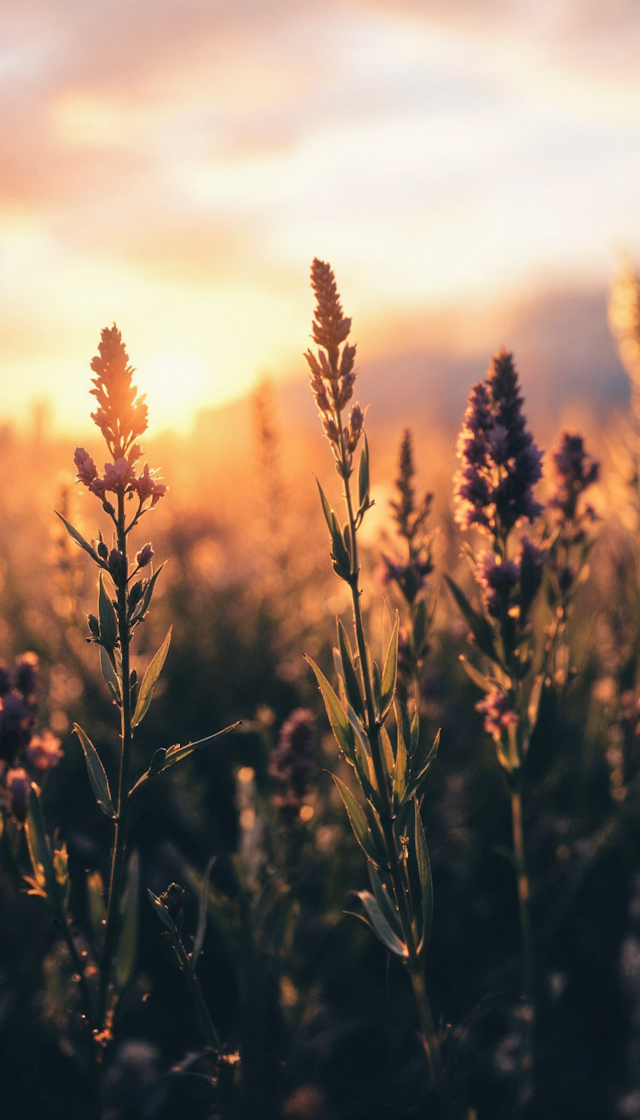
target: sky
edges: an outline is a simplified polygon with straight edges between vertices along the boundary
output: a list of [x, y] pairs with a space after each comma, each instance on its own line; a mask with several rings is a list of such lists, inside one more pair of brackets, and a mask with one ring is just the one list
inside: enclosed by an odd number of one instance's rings
[[149, 402], [152, 426], [188, 428], [195, 410], [239, 397], [266, 371], [277, 379], [302, 374], [312, 306], [307, 274], [314, 255], [332, 263], [363, 354], [393, 348], [397, 323], [445, 322], [454, 310], [463, 347], [489, 313], [510, 316], [515, 302], [550, 289], [604, 289], [621, 250], [640, 260], [640, 9], [634, 0], [326, 0], [322, 6], [299, 0], [5, 0], [0, 9], [0, 418], [25, 416], [33, 399], [48, 398], [63, 429], [86, 422], [90, 366], [102, 326], [118, 322]]

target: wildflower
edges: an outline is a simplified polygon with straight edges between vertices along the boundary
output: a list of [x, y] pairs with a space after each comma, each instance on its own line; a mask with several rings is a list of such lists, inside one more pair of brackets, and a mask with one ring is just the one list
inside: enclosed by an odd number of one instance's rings
[[140, 568], [144, 567], [150, 563], [154, 555], [154, 550], [151, 543], [147, 543], [143, 547], [136, 555], [135, 559], [137, 567]]
[[2, 697], [2, 705], [0, 711], [0, 758], [12, 765], [18, 754], [29, 743], [35, 723], [35, 707], [16, 691], [13, 690]]
[[24, 822], [27, 816], [31, 786], [31, 781], [26, 771], [21, 767], [7, 770], [4, 781], [9, 797], [9, 806], [12, 814], [19, 822]]
[[541, 547], [524, 534], [520, 542], [520, 547], [516, 560], [519, 572], [519, 580], [521, 588], [521, 597], [523, 601], [523, 613], [525, 614], [540, 588], [542, 584], [544, 569], [548, 556], [546, 548]]
[[312, 326], [314, 342], [321, 348], [317, 356], [310, 350], [304, 354], [311, 372], [310, 383], [327, 438], [337, 454], [342, 437], [347, 455], [351, 456], [355, 450], [363, 429], [364, 414], [359, 404], [354, 405], [347, 426], [341, 430], [340, 415], [351, 399], [356, 376], [354, 368], [356, 347], [345, 343], [351, 329], [351, 320], [344, 316], [333, 272], [327, 263], [314, 259], [311, 270], [312, 285], [316, 298], [316, 310]]
[[60, 740], [51, 731], [47, 730], [40, 735], [33, 735], [25, 751], [25, 756], [28, 763], [36, 770], [45, 771], [57, 766], [63, 756]]
[[383, 586], [392, 582], [398, 586], [408, 603], [412, 604], [425, 585], [427, 576], [433, 571], [433, 565], [430, 555], [412, 557], [406, 565], [395, 561], [382, 554], [382, 578]]
[[116, 492], [120, 489], [124, 489], [128, 485], [133, 482], [135, 478], [135, 474], [132, 467], [126, 458], [120, 457], [113, 463], [105, 463], [105, 473], [104, 477], [105, 489]]
[[395, 561], [382, 554], [382, 584], [396, 583], [408, 603], [412, 605], [425, 586], [426, 578], [434, 570], [429, 543], [424, 536], [424, 526], [430, 512], [433, 494], [427, 492], [421, 502], [417, 503], [413, 481], [415, 473], [410, 429], [405, 429], [400, 447], [399, 472], [395, 482], [399, 500], [390, 502], [399, 536], [407, 542], [409, 556], [407, 562]]
[[155, 507], [160, 498], [165, 494], [168, 488], [165, 484], [156, 482], [153, 477], [153, 472], [150, 472], [148, 464], [145, 464], [143, 470], [139, 476], [132, 481], [131, 486], [131, 491], [137, 493], [141, 504], [151, 497], [151, 508]]
[[132, 385], [133, 368], [129, 364], [129, 358], [120, 332], [114, 324], [112, 328], [103, 329], [99, 346], [99, 354], [92, 359], [91, 368], [96, 375], [91, 392], [98, 402], [98, 409], [92, 414], [92, 418], [102, 432], [115, 462], [123, 458], [134, 439], [144, 433], [147, 427], [147, 408], [144, 395], [137, 398], [137, 388]]
[[83, 447], [79, 447], [75, 449], [74, 457], [74, 461], [77, 468], [77, 480], [83, 483], [88, 487], [92, 484], [97, 477], [97, 468], [95, 463]]
[[495, 618], [499, 619], [508, 608], [512, 594], [518, 583], [519, 577], [519, 566], [513, 561], [501, 562], [492, 551], [484, 550], [479, 556], [476, 562], [475, 571], [476, 578], [481, 590], [483, 602], [488, 614]]
[[35, 692], [37, 678], [38, 658], [36, 654], [32, 651], [28, 651], [17, 658], [14, 666], [13, 675], [16, 689], [26, 698], [32, 698]]
[[[561, 434], [559, 444], [552, 457], [556, 478], [556, 488], [548, 503], [550, 507], [559, 511], [561, 517], [568, 521], [575, 519], [579, 500], [588, 488], [598, 481], [600, 470], [599, 464], [585, 450], [583, 436], [566, 431]], [[590, 506], [583, 512], [591, 521], [596, 517]]]
[[172, 919], [176, 922], [181, 917], [183, 902], [185, 891], [179, 884], [171, 883], [166, 890], [160, 896], [160, 900], [167, 909]]
[[475, 525], [484, 533], [495, 538], [503, 537], [517, 524], [524, 520], [533, 521], [542, 511], [542, 506], [534, 499], [533, 488], [542, 475], [542, 454], [526, 427], [517, 375], [512, 356], [504, 350], [494, 357], [486, 379], [472, 387], [457, 446], [457, 453], [461, 466], [455, 477], [455, 520], [465, 530]]
[[314, 761], [315, 718], [312, 712], [302, 707], [293, 711], [281, 727], [278, 743], [271, 756], [268, 771], [277, 788], [272, 798], [275, 807], [286, 814], [297, 815], [307, 790], [308, 784]]
[[503, 731], [512, 725], [516, 727], [519, 722], [519, 715], [508, 696], [497, 690], [492, 690], [475, 705], [476, 710], [484, 714], [484, 730], [493, 736], [497, 741], [501, 740]]

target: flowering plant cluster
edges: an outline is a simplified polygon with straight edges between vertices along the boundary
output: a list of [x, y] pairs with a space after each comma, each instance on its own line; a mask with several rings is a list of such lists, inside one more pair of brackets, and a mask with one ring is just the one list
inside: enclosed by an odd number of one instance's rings
[[382, 581], [385, 586], [392, 586], [398, 591], [404, 606], [406, 623], [399, 630], [399, 682], [405, 691], [413, 686], [415, 703], [419, 705], [420, 691], [420, 676], [424, 659], [428, 651], [428, 635], [435, 609], [435, 597], [427, 598], [427, 579], [433, 571], [432, 543], [434, 534], [427, 532], [426, 527], [434, 495], [429, 491], [418, 501], [413, 480], [416, 472], [413, 455], [412, 437], [409, 429], [405, 429], [400, 446], [398, 473], [395, 483], [398, 497], [390, 503], [397, 534], [405, 555], [400, 558], [382, 554]]
[[25, 822], [28, 810], [32, 781], [40, 779], [62, 759], [61, 741], [49, 730], [36, 731], [38, 721], [37, 686], [38, 658], [33, 652], [27, 652], [16, 659], [12, 666], [0, 665], [0, 781], [5, 791], [5, 804], [17, 822]]

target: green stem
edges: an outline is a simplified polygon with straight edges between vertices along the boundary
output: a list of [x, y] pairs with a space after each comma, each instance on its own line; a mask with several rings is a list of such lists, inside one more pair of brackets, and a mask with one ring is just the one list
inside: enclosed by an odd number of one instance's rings
[[203, 1029], [210, 1047], [220, 1056], [222, 1052], [221, 1042], [212, 1020], [197, 976], [181, 940], [172, 938], [172, 944], [181, 968], [185, 975], [188, 987], [197, 1009]]
[[390, 877], [402, 930], [409, 957], [408, 965], [422, 1029], [424, 1047], [432, 1081], [437, 1087], [444, 1113], [452, 1119], [455, 1115], [455, 1108], [446, 1077], [437, 1034], [434, 1026], [425, 983], [421, 956], [417, 944], [393, 826], [394, 814], [380, 739], [380, 726], [376, 716], [372, 684], [369, 670], [360, 599], [358, 550], [355, 519], [349, 481], [349, 468], [340, 414], [337, 412], [337, 425], [340, 436], [341, 464], [349, 522], [351, 545], [351, 577], [350, 581], [357, 646], [364, 689], [367, 724], [366, 730], [369, 739], [379, 796], [380, 816]]
[[122, 567], [117, 580], [117, 613], [121, 660], [121, 748], [117, 807], [108, 899], [105, 938], [101, 972], [99, 1007], [99, 1023], [104, 1027], [109, 1003], [109, 991], [112, 967], [121, 923], [120, 904], [124, 879], [132, 745], [133, 740], [130, 679], [130, 636], [127, 615], [127, 531], [125, 521], [124, 494], [121, 488], [118, 492], [117, 531], [118, 549], [123, 556]]
[[529, 882], [526, 868], [522, 814], [522, 802], [520, 789], [517, 785], [511, 791], [513, 846], [516, 867], [519, 909], [523, 957], [524, 987], [525, 1004], [524, 1009], [525, 1024], [520, 1103], [521, 1108], [525, 1107], [531, 1099], [533, 1090], [535, 1031], [535, 977], [532, 933], [529, 903]]

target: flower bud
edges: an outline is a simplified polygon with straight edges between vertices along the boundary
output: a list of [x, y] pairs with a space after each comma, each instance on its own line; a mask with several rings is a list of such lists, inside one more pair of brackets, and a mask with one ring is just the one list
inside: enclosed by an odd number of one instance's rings
[[88, 614], [87, 617], [88, 626], [91, 633], [94, 637], [99, 638], [100, 634], [99, 624], [98, 620], [94, 614]]
[[136, 563], [139, 568], [145, 567], [146, 565], [150, 563], [154, 555], [154, 550], [151, 543], [146, 543], [136, 556]]
[[177, 922], [181, 915], [184, 896], [184, 889], [178, 884], [172, 883], [160, 897], [160, 901], [164, 904], [173, 920]]
[[100, 541], [97, 546], [97, 552], [101, 559], [106, 561], [108, 557], [108, 548], [104, 541]]

